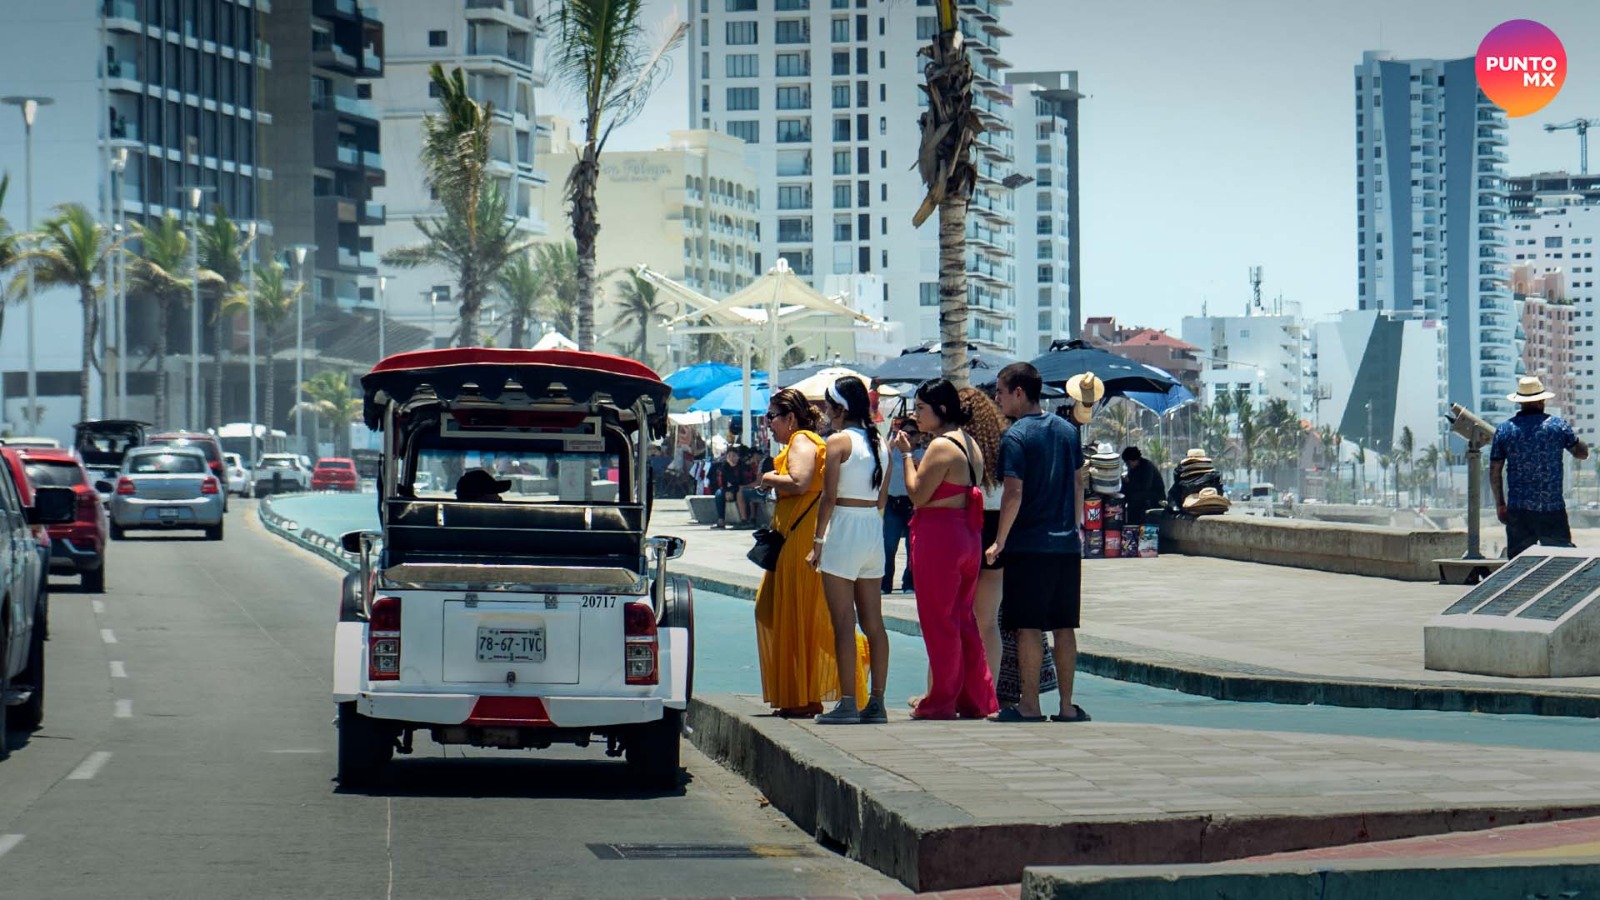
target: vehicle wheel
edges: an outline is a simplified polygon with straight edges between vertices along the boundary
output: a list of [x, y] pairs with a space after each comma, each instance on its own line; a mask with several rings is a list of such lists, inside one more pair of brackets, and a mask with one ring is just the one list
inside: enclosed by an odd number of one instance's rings
[[124, 540], [126, 537], [126, 533], [122, 527], [113, 522], [109, 527], [109, 533], [112, 540]]
[[90, 593], [104, 593], [105, 587], [105, 572], [106, 564], [103, 560], [101, 564], [97, 569], [84, 572], [81, 579], [81, 587], [83, 591]]
[[389, 729], [376, 721], [357, 712], [355, 702], [346, 702], [338, 704], [338, 738], [337, 777], [342, 787], [350, 790], [371, 785], [392, 757], [395, 741]]
[[205, 539], [211, 541], [219, 541], [223, 539], [224, 533], [224, 524], [220, 522], [217, 525], [205, 528]]
[[686, 681], [687, 699], [692, 698], [693, 693], [695, 658], [695, 638], [692, 582], [686, 575], [669, 575], [668, 601], [662, 616], [661, 626], [669, 628], [680, 627], [688, 630], [688, 668]]
[[682, 711], [666, 709], [662, 720], [638, 727], [626, 744], [626, 761], [631, 774], [644, 787], [661, 790], [669, 790], [678, 786], [680, 774], [680, 751]]
[[40, 619], [36, 615], [36, 625], [32, 632], [30, 642], [28, 663], [22, 674], [24, 682], [32, 687], [32, 695], [27, 702], [17, 707], [15, 726], [30, 730], [36, 730], [42, 725], [44, 709], [45, 671], [45, 644], [43, 630], [40, 626]]

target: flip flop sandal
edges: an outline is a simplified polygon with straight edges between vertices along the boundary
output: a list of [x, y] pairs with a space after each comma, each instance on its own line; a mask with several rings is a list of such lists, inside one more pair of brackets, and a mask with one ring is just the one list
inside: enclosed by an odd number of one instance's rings
[[1076, 715], [1072, 717], [1064, 717], [1058, 714], [1049, 716], [1052, 722], [1063, 723], [1072, 723], [1093, 721], [1091, 717], [1081, 706], [1074, 704], [1073, 707]]
[[996, 714], [990, 721], [1002, 723], [1041, 723], [1046, 721], [1045, 715], [1031, 716], [1022, 715], [1015, 707], [1009, 707]]

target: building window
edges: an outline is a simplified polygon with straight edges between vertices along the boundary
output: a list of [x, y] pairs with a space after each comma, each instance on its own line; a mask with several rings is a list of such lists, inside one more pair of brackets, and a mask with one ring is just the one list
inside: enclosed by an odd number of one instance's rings
[[790, 86], [777, 88], [777, 109], [809, 109], [811, 105], [810, 89], [806, 86]]
[[847, 242], [852, 240], [852, 226], [848, 216], [836, 217], [834, 224], [833, 239], [837, 242]]
[[810, 119], [779, 119], [777, 123], [777, 141], [781, 143], [804, 142], [811, 140]]
[[807, 10], [811, 7], [809, 0], [775, 0], [775, 10], [780, 11], [790, 11]]
[[851, 137], [850, 121], [848, 117], [837, 117], [833, 119], [833, 141], [849, 141]]
[[775, 68], [777, 76], [803, 77], [811, 75], [810, 56], [809, 51], [800, 53], [793, 53], [777, 54]]
[[835, 150], [833, 156], [833, 174], [838, 175], [847, 175], [851, 174], [851, 160], [849, 150]]
[[725, 24], [725, 43], [729, 45], [752, 45], [758, 43], [758, 30], [757, 23], [753, 21], [730, 21]]
[[759, 77], [759, 54], [731, 54], [725, 57], [725, 71], [727, 77]]
[[441, 90], [438, 84], [430, 80], [428, 84], [428, 96], [431, 98], [439, 98], [441, 95]]
[[444, 30], [432, 30], [428, 32], [428, 43], [430, 47], [445, 47], [448, 43], [448, 33]]
[[725, 0], [725, 10], [729, 12], [754, 12], [758, 9], [756, 0]]
[[847, 181], [842, 183], [836, 183], [833, 188], [833, 207], [841, 209], [847, 209], [851, 207], [850, 196], [850, 185]]
[[938, 282], [921, 282], [919, 285], [919, 306], [924, 307], [938, 307], [939, 303]]
[[916, 20], [917, 37], [919, 40], [930, 41], [938, 34], [938, 24], [937, 17], [933, 16], [919, 16]]
[[726, 88], [726, 99], [727, 109], [731, 111], [743, 111], [759, 109], [759, 88]]
[[730, 136], [739, 138], [750, 144], [759, 143], [759, 121], [751, 120], [736, 120], [727, 122], [727, 132]]
[[846, 51], [840, 51], [832, 53], [832, 74], [836, 76], [850, 74], [850, 54]]
[[793, 44], [806, 43], [810, 41], [809, 27], [810, 23], [808, 19], [783, 19], [775, 22], [775, 41], [779, 44]]
[[848, 18], [840, 17], [831, 20], [830, 38], [833, 43], [847, 43], [851, 40], [850, 31], [850, 24]]
[[832, 108], [836, 109], [847, 108], [850, 106], [850, 90], [848, 84], [834, 84], [832, 87]]

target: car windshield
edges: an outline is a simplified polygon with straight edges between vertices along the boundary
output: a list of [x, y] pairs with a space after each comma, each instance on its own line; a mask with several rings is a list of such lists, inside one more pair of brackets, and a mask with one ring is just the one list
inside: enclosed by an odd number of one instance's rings
[[[513, 441], [499, 445], [423, 447], [416, 453], [414, 470], [406, 480], [417, 498], [534, 503], [566, 503], [581, 504], [614, 503], [627, 499], [618, 454], [536, 450]], [[482, 469], [488, 476], [467, 474]]]
[[269, 469], [287, 469], [296, 468], [296, 461], [289, 458], [266, 458], [260, 463], [260, 468]]
[[317, 464], [317, 468], [324, 470], [351, 471], [355, 468], [352, 463], [343, 461], [321, 461]]
[[206, 463], [196, 455], [186, 454], [141, 454], [129, 459], [129, 474], [197, 474], [206, 471]]
[[26, 465], [26, 471], [29, 477], [36, 486], [74, 487], [86, 483], [82, 469], [73, 463], [61, 462], [29, 461]]
[[157, 439], [150, 442], [152, 446], [166, 446], [192, 448], [200, 451], [209, 459], [213, 459], [218, 455], [212, 442], [185, 438], [168, 438], [166, 439]]

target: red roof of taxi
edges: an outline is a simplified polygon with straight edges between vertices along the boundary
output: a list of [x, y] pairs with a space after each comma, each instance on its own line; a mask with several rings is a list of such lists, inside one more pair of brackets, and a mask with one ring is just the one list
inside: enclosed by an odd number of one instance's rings
[[468, 347], [422, 350], [393, 355], [378, 362], [368, 374], [465, 365], [540, 365], [590, 369], [653, 381], [660, 381], [659, 375], [648, 366], [635, 360], [599, 353], [565, 350], [538, 350]]

